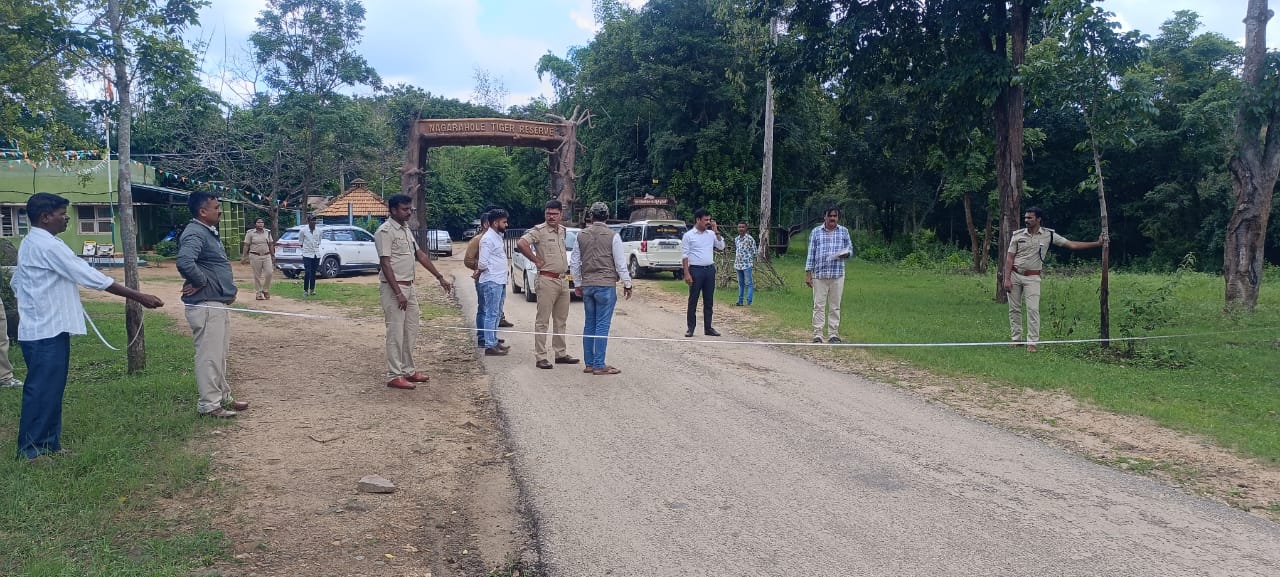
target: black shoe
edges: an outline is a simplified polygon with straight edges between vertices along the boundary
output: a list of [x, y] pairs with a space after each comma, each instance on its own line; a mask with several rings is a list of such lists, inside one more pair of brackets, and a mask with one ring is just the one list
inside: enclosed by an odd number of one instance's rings
[[712, 328], [711, 329], [707, 329], [704, 334], [708, 336], [718, 337], [722, 335], [716, 330]]
[[832, 336], [828, 339], [828, 343], [834, 344], [838, 344], [842, 342], [842, 340], [837, 336]]
[[686, 330], [685, 337], [692, 337], [694, 334], [694, 330], [692, 329]]
[[812, 340], [813, 343], [822, 343], [824, 342], [822, 337], [820, 336], [814, 336]]
[[508, 321], [504, 318], [502, 318], [498, 325], [501, 328], [507, 328], [514, 327], [514, 324]]

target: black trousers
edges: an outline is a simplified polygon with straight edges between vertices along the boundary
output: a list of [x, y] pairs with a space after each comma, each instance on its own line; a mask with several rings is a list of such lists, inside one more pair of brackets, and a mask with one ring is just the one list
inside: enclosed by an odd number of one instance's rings
[[304, 281], [303, 285], [304, 291], [314, 291], [316, 282], [316, 274], [320, 259], [317, 257], [313, 258], [307, 257], [303, 257], [304, 269]]
[[703, 309], [704, 331], [712, 329], [712, 322], [715, 281], [715, 269], [713, 265], [700, 266], [690, 265], [689, 269], [693, 282], [690, 286], [687, 309], [687, 326], [691, 333], [696, 327], [696, 310], [700, 294], [703, 301]]

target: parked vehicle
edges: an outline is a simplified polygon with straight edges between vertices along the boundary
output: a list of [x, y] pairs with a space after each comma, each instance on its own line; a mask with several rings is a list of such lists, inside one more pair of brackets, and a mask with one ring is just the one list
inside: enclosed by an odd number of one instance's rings
[[[512, 292], [516, 294], [524, 293], [526, 302], [536, 302], [536, 283], [538, 272], [536, 265], [519, 252], [513, 250], [511, 260], [511, 280]], [[581, 229], [566, 227], [566, 243], [567, 251], [571, 251], [576, 245], [576, 238]], [[567, 274], [571, 292], [576, 287], [575, 282], [571, 274]], [[571, 300], [577, 299], [571, 294]]]
[[618, 232], [627, 256], [628, 271], [632, 278], [659, 271], [670, 271], [676, 279], [683, 278], [682, 255], [682, 238], [687, 230], [686, 223], [678, 220], [646, 220], [627, 223]]
[[444, 230], [427, 230], [427, 244], [425, 252], [431, 255], [440, 256], [453, 256], [452, 240], [448, 232]]
[[[333, 278], [343, 273], [374, 271], [379, 269], [379, 260], [372, 235], [360, 227], [345, 225], [320, 225], [316, 228], [321, 231], [320, 260], [317, 275], [326, 278]], [[276, 243], [275, 257], [276, 265], [287, 278], [295, 278], [304, 272], [299, 236], [299, 231], [303, 226], [295, 226], [286, 230]]]
[[475, 219], [477, 220], [472, 220], [469, 226], [463, 233], [463, 239], [468, 241], [479, 233], [480, 225], [480, 219]]

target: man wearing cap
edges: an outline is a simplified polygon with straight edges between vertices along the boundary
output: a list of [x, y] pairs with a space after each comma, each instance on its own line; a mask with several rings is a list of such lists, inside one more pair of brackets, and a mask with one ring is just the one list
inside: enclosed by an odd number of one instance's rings
[[608, 375], [619, 374], [620, 370], [605, 363], [605, 355], [612, 316], [617, 298], [616, 285], [620, 280], [623, 284], [625, 298], [629, 300], [632, 295], [632, 282], [627, 269], [627, 254], [619, 237], [607, 224], [609, 213], [608, 204], [597, 202], [590, 207], [591, 224], [576, 236], [576, 246], [570, 252], [570, 270], [577, 283], [575, 293], [583, 300], [585, 316], [583, 343], [584, 356], [586, 365], [583, 372], [598, 375]]
[[546, 334], [549, 323], [554, 325], [553, 345], [555, 364], [577, 364], [580, 360], [568, 355], [564, 336], [566, 329], [570, 298], [569, 283], [566, 276], [569, 271], [569, 266], [565, 243], [566, 231], [561, 224], [562, 206], [559, 200], [554, 199], [547, 202], [544, 208], [545, 222], [528, 230], [517, 243], [516, 250], [536, 265], [538, 272], [536, 284], [537, 306], [534, 337], [536, 365], [539, 369], [553, 369], [546, 347]]
[[1094, 242], [1071, 241], [1050, 229], [1042, 227], [1043, 209], [1032, 207], [1025, 210], [1024, 219], [1027, 227], [1016, 231], [1012, 234], [1004, 265], [1004, 287], [1008, 293], [1008, 304], [1011, 333], [1010, 347], [1016, 347], [1022, 343], [1022, 312], [1024, 298], [1027, 314], [1027, 351], [1036, 353], [1040, 329], [1039, 303], [1041, 291], [1041, 275], [1044, 265], [1044, 259], [1051, 245], [1076, 250], [1101, 247], [1107, 239], [1102, 235]]
[[416, 389], [416, 384], [428, 381], [429, 376], [416, 370], [412, 356], [420, 325], [420, 312], [415, 285], [415, 263], [419, 263], [433, 275], [446, 293], [452, 289], [452, 284], [444, 278], [421, 248], [407, 222], [413, 212], [411, 197], [397, 193], [388, 199], [389, 218], [375, 231], [375, 245], [380, 264], [380, 299], [386, 326], [386, 350], [388, 362], [387, 386], [399, 389]]

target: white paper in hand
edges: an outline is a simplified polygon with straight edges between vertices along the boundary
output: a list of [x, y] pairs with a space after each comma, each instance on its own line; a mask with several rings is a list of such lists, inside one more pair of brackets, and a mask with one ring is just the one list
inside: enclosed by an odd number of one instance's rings
[[847, 258], [851, 255], [851, 249], [845, 249], [832, 256], [829, 260], [835, 260]]

